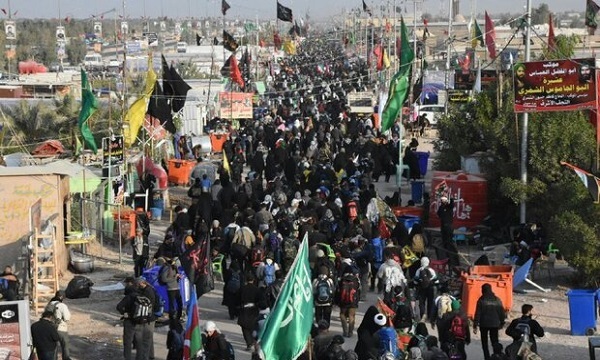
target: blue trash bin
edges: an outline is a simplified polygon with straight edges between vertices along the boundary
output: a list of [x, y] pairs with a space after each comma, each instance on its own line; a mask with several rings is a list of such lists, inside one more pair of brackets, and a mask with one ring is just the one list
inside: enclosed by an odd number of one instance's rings
[[424, 181], [420, 180], [416, 180], [411, 183], [411, 197], [412, 201], [416, 204], [420, 204], [422, 202], [424, 187]]
[[597, 304], [598, 290], [592, 290], [574, 289], [567, 292], [569, 307], [571, 334], [574, 335], [593, 335], [596, 329], [597, 309]]
[[415, 153], [418, 159], [419, 167], [421, 175], [421, 176], [425, 176], [427, 172], [428, 168], [428, 161], [430, 154], [429, 152], [417, 152], [419, 151], [415, 152]]
[[419, 223], [421, 221], [420, 217], [412, 215], [402, 215], [397, 218], [400, 223], [401, 221], [409, 232], [410, 232], [414, 224]]

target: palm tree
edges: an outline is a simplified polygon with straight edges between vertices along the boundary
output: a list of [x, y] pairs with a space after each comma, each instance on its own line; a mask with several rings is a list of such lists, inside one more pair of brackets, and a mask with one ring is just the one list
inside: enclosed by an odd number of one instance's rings
[[11, 129], [9, 132], [10, 144], [14, 145], [31, 144], [54, 138], [58, 135], [63, 123], [58, 117], [56, 113], [50, 110], [46, 104], [40, 101], [36, 102], [32, 102], [25, 100], [21, 100], [17, 105], [11, 106], [2, 105], [1, 110], [6, 116], [6, 120]]

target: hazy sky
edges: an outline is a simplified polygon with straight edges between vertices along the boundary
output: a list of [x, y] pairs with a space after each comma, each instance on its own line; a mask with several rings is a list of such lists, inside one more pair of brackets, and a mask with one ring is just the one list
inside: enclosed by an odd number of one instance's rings
[[[165, 16], [172, 18], [178, 18], [190, 16], [199, 17], [220, 15], [220, 8], [221, 0], [97, 0], [93, 1], [85, 0], [12, 0], [10, 3], [12, 12], [18, 11], [16, 17], [23, 18], [58, 18], [60, 5], [60, 14], [62, 18], [69, 16], [77, 18], [86, 18], [93, 14], [97, 14], [116, 8], [118, 15], [122, 14], [123, 4], [125, 2], [125, 13], [132, 18], [139, 18], [145, 14], [152, 17]], [[280, 0], [282, 4], [292, 8], [296, 17], [303, 16], [309, 9], [311, 17], [322, 19], [341, 12], [342, 8], [350, 9], [354, 7], [361, 7], [361, 0]], [[226, 0], [231, 6], [228, 16], [234, 17], [238, 16], [266, 18], [274, 18], [276, 10], [276, 0]], [[460, 0], [460, 9], [462, 14], [470, 14], [471, 4], [475, 4], [477, 12], [485, 10], [491, 13], [510, 12], [518, 12], [526, 6], [526, 0]], [[548, 4], [551, 11], [555, 12], [571, 10], [583, 11], [585, 7], [585, 1], [581, 0], [574, 1], [560, 0], [532, 0], [532, 6], [536, 7], [543, 3]], [[446, 13], [449, 0], [424, 0], [424, 11], [436, 15]], [[375, 8], [388, 4], [393, 5], [393, 0], [365, 0], [368, 6]], [[413, 0], [395, 0], [395, 4], [412, 13]], [[0, 0], [0, 7], [8, 8], [9, 0]], [[114, 13], [110, 13], [104, 17], [113, 18]]]

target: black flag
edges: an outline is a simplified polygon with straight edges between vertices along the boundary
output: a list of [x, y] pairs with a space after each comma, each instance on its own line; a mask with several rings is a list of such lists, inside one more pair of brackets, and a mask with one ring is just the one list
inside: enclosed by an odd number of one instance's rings
[[213, 45], [217, 46], [218, 44], [219, 46], [219, 41], [217, 37], [214, 37], [213, 40]]
[[162, 70], [162, 77], [163, 81], [162, 82], [164, 95], [170, 100], [171, 98], [174, 94], [172, 83], [170, 76], [170, 70], [166, 60], [163, 54], [161, 54]]
[[223, 17], [224, 16], [225, 16], [227, 11], [230, 9], [230, 5], [228, 4], [226, 0], [222, 0], [221, 9]]
[[372, 13], [370, 9], [367, 5], [364, 0], [362, 1], [363, 11], [365, 12], [370, 16], [372, 17]]
[[157, 80], [155, 83], [154, 89], [149, 101], [147, 113], [152, 117], [159, 120], [164, 129], [173, 134], [176, 132], [176, 129], [172, 119], [171, 110], [167, 102], [167, 98], [165, 97], [160, 85]]
[[232, 52], [235, 52], [239, 46], [232, 35], [227, 32], [228, 31], [223, 30], [223, 44], [224, 48]]
[[293, 20], [292, 10], [282, 5], [278, 2], [277, 3], [277, 18], [280, 20], [287, 22], [292, 22]]
[[176, 113], [180, 111], [184, 107], [188, 91], [192, 88], [182, 79], [182, 78], [178, 73], [175, 68], [171, 65], [169, 73], [170, 73], [170, 81], [174, 92], [173, 97], [171, 101], [171, 105], [172, 111]]
[[196, 33], [196, 45], [199, 46], [201, 45], [202, 37], [200, 36]]

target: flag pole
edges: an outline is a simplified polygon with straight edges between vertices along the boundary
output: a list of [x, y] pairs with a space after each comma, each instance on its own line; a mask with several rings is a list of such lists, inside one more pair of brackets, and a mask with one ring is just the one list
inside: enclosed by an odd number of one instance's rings
[[[528, 133], [528, 114], [526, 111], [522, 116], [522, 132], [521, 143], [520, 166], [521, 181], [525, 187], [527, 184], [527, 161]], [[531, 17], [532, 7], [531, 0], [527, 0], [527, 11], [526, 18], [527, 22], [525, 52], [525, 62], [530, 61], [530, 50], [531, 28]], [[522, 198], [520, 204], [520, 223], [526, 223], [526, 199]]]

